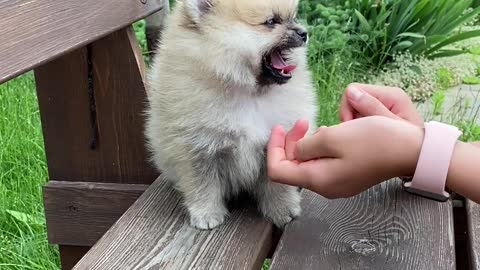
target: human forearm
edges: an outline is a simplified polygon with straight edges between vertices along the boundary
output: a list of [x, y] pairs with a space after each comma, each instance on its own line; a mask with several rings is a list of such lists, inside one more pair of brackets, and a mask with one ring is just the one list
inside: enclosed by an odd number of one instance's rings
[[471, 145], [478, 147], [480, 147], [480, 141], [475, 141], [477, 142], [470, 142]]
[[459, 194], [480, 204], [480, 148], [479, 150], [480, 143], [468, 143], [458, 142], [455, 148], [450, 165], [447, 180], [447, 187]]

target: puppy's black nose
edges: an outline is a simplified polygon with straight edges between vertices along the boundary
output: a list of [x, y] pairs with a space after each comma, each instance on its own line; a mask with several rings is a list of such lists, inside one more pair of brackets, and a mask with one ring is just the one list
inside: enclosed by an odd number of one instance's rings
[[298, 28], [295, 30], [298, 35], [302, 38], [303, 42], [305, 42], [306, 43], [308, 39], [308, 32], [305, 30], [301, 28]]

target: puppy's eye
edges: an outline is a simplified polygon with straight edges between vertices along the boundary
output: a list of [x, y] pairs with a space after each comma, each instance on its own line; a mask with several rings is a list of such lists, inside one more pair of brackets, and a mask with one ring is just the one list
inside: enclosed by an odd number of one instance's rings
[[275, 18], [269, 18], [268, 20], [263, 23], [265, 25], [272, 28], [276, 26], [275, 25], [279, 23]]

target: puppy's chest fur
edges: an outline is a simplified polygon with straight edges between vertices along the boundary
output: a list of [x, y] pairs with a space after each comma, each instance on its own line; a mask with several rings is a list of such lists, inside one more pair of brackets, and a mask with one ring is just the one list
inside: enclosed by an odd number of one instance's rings
[[[291, 126], [296, 119], [298, 112], [289, 115], [284, 111], [290, 111], [275, 105], [275, 100], [281, 97], [259, 97], [251, 96], [241, 98], [237, 97], [222, 104], [217, 104], [213, 106], [206, 106], [207, 109], [195, 117], [197, 119], [196, 127], [191, 130], [192, 134], [196, 139], [191, 140], [191, 153], [194, 158], [192, 163], [197, 165], [197, 170], [202, 170], [201, 174], [209, 173], [203, 170], [217, 171], [221, 174], [218, 178], [230, 181], [223, 182], [225, 190], [236, 193], [242, 189], [251, 189], [256, 182], [266, 177], [265, 170], [265, 149], [269, 136], [271, 127], [276, 124]], [[210, 127], [209, 123], [215, 123], [217, 124]], [[208, 124], [203, 121], [208, 119]]]

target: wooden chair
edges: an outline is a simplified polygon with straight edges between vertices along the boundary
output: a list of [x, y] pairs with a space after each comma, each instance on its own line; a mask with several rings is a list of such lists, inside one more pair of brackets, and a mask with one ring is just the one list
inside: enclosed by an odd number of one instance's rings
[[253, 207], [235, 207], [227, 223], [212, 231], [199, 231], [190, 227], [178, 195], [158, 179], [158, 174], [148, 162], [144, 145], [142, 113], [145, 105], [144, 68], [142, 56], [130, 24], [163, 9], [163, 0], [0, 0], [0, 83], [33, 69], [35, 76], [48, 164], [49, 182], [43, 189], [49, 241], [59, 245], [63, 269], [90, 269], [260, 269], [266, 257], [273, 257], [271, 269], [452, 269], [470, 266], [480, 270], [478, 231], [480, 213], [477, 204], [457, 202], [437, 203], [410, 195], [403, 191], [398, 179], [379, 185], [354, 198], [330, 201], [308, 191], [304, 191], [303, 214], [282, 232], [260, 217]]

